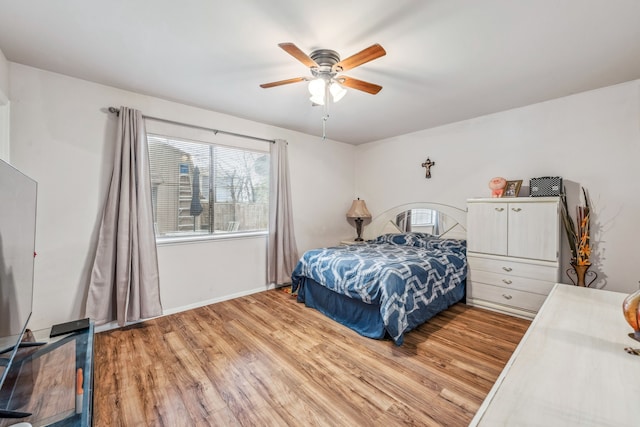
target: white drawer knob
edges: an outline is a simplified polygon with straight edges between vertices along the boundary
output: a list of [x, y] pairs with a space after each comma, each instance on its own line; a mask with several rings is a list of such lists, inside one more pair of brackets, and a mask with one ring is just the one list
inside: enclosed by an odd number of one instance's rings
[[504, 282], [502, 283], [509, 284], [507, 285], [512, 284], [512, 281], [508, 279], [503, 279], [502, 281]]
[[502, 294], [503, 297], [508, 300], [512, 299], [512, 296], [507, 294]]
[[502, 267], [503, 270], [507, 272], [511, 272], [512, 270], [512, 268], [508, 267]]
[[519, 208], [513, 208], [511, 209], [515, 212], [519, 212], [523, 209]]
[[502, 207], [498, 208], [495, 208], [496, 211], [500, 212], [504, 211], [504, 208], [500, 208]]

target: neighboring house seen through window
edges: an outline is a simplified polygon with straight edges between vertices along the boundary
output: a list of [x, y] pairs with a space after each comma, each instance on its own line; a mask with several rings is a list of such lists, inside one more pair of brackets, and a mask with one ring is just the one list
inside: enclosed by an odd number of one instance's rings
[[148, 138], [155, 231], [157, 239], [261, 231], [266, 231], [268, 223], [269, 177], [269, 156], [267, 152], [249, 150], [244, 148], [219, 145], [150, 134]]

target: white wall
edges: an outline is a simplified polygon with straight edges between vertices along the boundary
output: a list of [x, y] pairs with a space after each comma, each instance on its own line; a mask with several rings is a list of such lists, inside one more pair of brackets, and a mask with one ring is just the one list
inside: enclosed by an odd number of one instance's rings
[[0, 159], [7, 161], [9, 161], [9, 131], [10, 127], [9, 120], [9, 109], [10, 107], [8, 95], [9, 89], [9, 63], [4, 56], [3, 52], [0, 49]]
[[[544, 176], [562, 176], [567, 186], [570, 209], [578, 200], [579, 189], [581, 185], [589, 191], [594, 210], [592, 239], [594, 249], [593, 268], [599, 276], [596, 286], [615, 291], [630, 292], [637, 289], [640, 278], [640, 264], [638, 260], [638, 243], [640, 239], [640, 179], [638, 175], [640, 156], [640, 80], [626, 83], [542, 103], [367, 144], [358, 147], [357, 160], [365, 166], [356, 176], [356, 191], [365, 198], [370, 209], [379, 212], [410, 201], [435, 201], [466, 209], [466, 198], [491, 195], [486, 183], [494, 176], [502, 176], [510, 180], [523, 179], [526, 187], [530, 178]], [[425, 169], [420, 166], [429, 157], [437, 163], [432, 168], [432, 179], [425, 179]], [[563, 252], [564, 270], [568, 267], [569, 252], [565, 247]], [[569, 282], [563, 273], [564, 282]]]
[[9, 87], [9, 63], [6, 59], [1, 49], [0, 52], [0, 102], [8, 97]]
[[[353, 197], [355, 147], [345, 144], [266, 125], [40, 70], [10, 62], [9, 97], [12, 105], [11, 124], [11, 157], [13, 164], [39, 182], [34, 308], [31, 327], [36, 329], [83, 316], [87, 288], [95, 250], [95, 242], [104, 199], [108, 186], [113, 155], [112, 145], [116, 128], [116, 116], [103, 112], [106, 107], [123, 105], [139, 109], [146, 115], [272, 139], [281, 138], [289, 141], [289, 147], [295, 226], [299, 250], [336, 243], [352, 233], [352, 227], [346, 222], [345, 215]], [[159, 258], [162, 302], [166, 312], [174, 312], [187, 307], [266, 289], [266, 237], [261, 237], [203, 243], [159, 246]]]

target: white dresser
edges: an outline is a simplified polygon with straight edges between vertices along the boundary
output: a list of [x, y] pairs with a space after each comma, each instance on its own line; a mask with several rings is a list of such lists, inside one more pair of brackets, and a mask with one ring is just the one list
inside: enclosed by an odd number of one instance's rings
[[469, 268], [467, 283], [467, 300], [468, 304], [527, 318], [533, 318], [545, 300], [551, 289], [560, 278], [560, 218], [558, 197], [490, 198], [468, 199], [467, 204], [467, 249]]
[[506, 427], [542, 426], [546, 427], [565, 426], [631, 427], [640, 425], [640, 405], [637, 400], [640, 395], [640, 357], [625, 352], [625, 347], [640, 348], [640, 343], [627, 336], [632, 330], [622, 315], [622, 302], [627, 294], [570, 285], [558, 284], [554, 288], [469, 426]]

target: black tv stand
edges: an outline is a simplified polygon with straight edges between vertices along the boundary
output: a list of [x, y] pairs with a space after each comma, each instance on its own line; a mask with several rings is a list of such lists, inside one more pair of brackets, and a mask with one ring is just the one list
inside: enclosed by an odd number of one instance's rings
[[44, 345], [48, 344], [45, 342], [21, 342], [18, 347], [21, 348], [35, 347]]
[[[35, 347], [45, 345], [48, 343], [44, 342], [36, 342], [22, 341], [18, 346], [18, 348], [22, 348]], [[9, 352], [13, 350], [13, 349], [17, 346], [13, 345], [0, 351], [0, 354], [8, 353]], [[4, 358], [0, 358], [0, 366], [2, 366], [5, 359]]]
[[[12, 364], [10, 375], [4, 383], [10, 386], [0, 394], [0, 426], [11, 425], [10, 418], [36, 425], [46, 425], [54, 427], [88, 427], [92, 425], [93, 354], [94, 325], [92, 321], [89, 328], [54, 338], [49, 338], [50, 329], [34, 331], [32, 338], [25, 347], [36, 347], [38, 342], [45, 341], [44, 345], [32, 350], [28, 349], [20, 349]], [[81, 377], [81, 392], [78, 388], [77, 374]]]
[[0, 418], [23, 418], [28, 417], [32, 415], [32, 413], [15, 411], [4, 410], [0, 410]]

